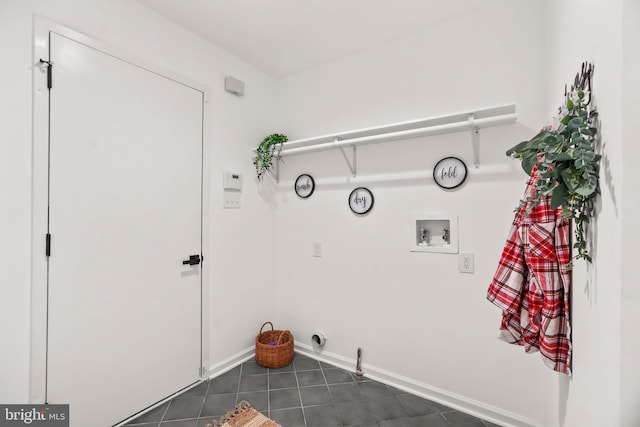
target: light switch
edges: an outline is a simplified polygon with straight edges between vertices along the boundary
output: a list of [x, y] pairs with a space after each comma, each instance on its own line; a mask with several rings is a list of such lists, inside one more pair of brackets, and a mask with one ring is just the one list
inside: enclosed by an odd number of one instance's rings
[[228, 209], [240, 208], [241, 192], [232, 190], [225, 190], [223, 197], [223, 208]]

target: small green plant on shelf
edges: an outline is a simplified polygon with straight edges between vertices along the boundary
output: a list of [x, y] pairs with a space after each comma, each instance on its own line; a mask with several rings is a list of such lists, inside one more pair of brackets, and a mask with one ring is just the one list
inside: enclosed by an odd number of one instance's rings
[[264, 138], [257, 148], [253, 163], [256, 169], [257, 177], [259, 181], [262, 181], [266, 172], [270, 170], [273, 166], [274, 161], [281, 161], [280, 152], [283, 143], [287, 141], [288, 139], [286, 135], [274, 133]]
[[595, 152], [597, 128], [594, 123], [597, 117], [597, 111], [591, 105], [591, 75], [594, 67], [588, 63], [583, 63], [581, 72], [577, 76], [570, 91], [565, 91], [565, 102], [554, 119], [555, 124], [545, 128], [530, 140], [521, 142], [506, 152], [507, 155], [521, 160], [524, 171], [529, 175], [537, 162], [540, 177], [536, 185], [536, 192], [532, 206], [538, 205], [543, 198], [551, 195], [551, 209], [562, 207], [561, 216], [573, 220], [575, 225], [573, 247], [577, 252], [575, 258], [592, 262], [587, 246], [586, 235], [586, 227], [595, 212], [595, 202], [599, 192], [599, 164], [601, 156]]

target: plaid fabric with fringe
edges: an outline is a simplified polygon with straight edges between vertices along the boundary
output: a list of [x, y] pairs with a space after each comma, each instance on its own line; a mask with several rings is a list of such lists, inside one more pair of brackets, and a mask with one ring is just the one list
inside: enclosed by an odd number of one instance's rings
[[514, 220], [496, 272], [487, 292], [487, 299], [503, 310], [499, 337], [506, 342], [524, 346], [526, 352], [540, 351], [545, 364], [554, 370], [570, 375], [571, 357], [570, 321], [569, 312], [570, 276], [569, 265], [571, 255], [569, 222], [560, 215], [561, 209], [551, 209], [551, 196], [545, 197], [537, 207], [530, 207], [539, 175], [535, 166]]

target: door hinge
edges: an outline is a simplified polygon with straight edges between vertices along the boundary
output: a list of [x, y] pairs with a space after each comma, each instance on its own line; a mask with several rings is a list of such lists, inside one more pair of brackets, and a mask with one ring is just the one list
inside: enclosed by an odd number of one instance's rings
[[50, 257], [51, 255], [51, 234], [47, 233], [46, 236], [46, 242], [45, 253], [47, 257]]
[[52, 88], [52, 70], [53, 64], [51, 61], [47, 61], [42, 59], [40, 59], [40, 63], [43, 64], [47, 64], [47, 88], [50, 89]]

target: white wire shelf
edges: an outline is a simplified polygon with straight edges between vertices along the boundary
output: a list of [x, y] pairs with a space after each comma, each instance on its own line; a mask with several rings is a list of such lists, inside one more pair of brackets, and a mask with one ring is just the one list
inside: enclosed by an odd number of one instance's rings
[[[356, 176], [357, 147], [361, 145], [397, 141], [433, 135], [469, 131], [471, 136], [474, 164], [477, 169], [480, 163], [479, 158], [479, 129], [513, 123], [517, 120], [515, 104], [500, 106], [435, 117], [414, 120], [343, 132], [334, 133], [321, 136], [290, 141], [283, 144], [278, 156], [283, 157], [337, 149], [341, 151], [353, 176]], [[279, 162], [276, 162], [275, 179], [279, 181]], [[350, 159], [344, 148], [351, 148], [352, 154]]]

